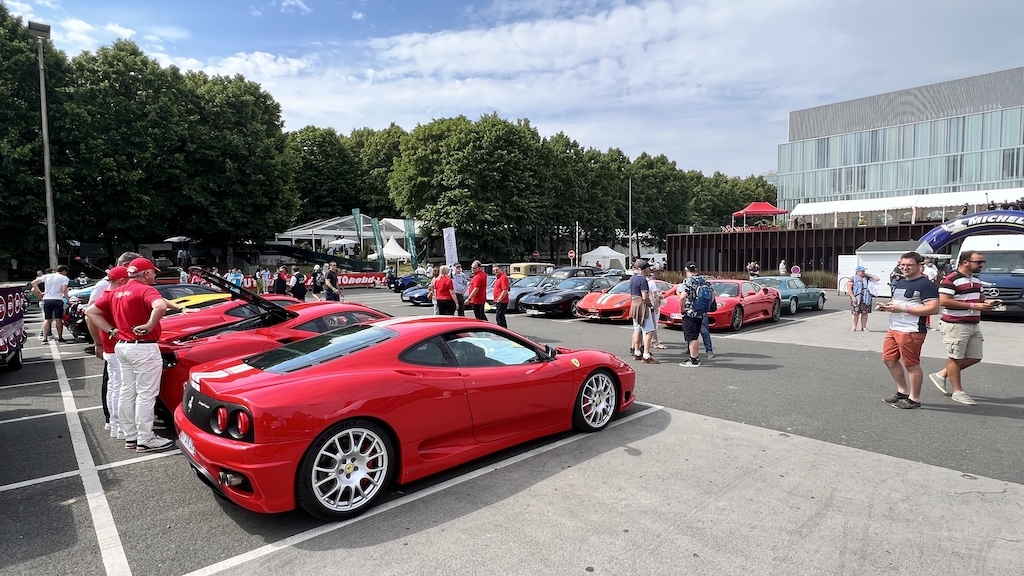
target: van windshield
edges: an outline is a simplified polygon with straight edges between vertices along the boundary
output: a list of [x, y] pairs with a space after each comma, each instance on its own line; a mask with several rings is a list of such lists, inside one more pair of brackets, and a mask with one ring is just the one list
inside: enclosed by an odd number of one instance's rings
[[1024, 252], [1008, 252], [985, 251], [980, 253], [984, 256], [986, 263], [981, 273], [1009, 273], [1024, 274]]

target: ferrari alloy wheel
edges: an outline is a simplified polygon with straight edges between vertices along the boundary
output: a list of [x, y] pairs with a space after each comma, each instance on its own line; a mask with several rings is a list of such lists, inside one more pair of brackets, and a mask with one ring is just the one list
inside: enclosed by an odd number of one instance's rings
[[[781, 316], [781, 302], [779, 299], [775, 299], [772, 306], [771, 322], [778, 322]], [[794, 298], [791, 305], [791, 309], [795, 309], [795, 300]]]
[[297, 485], [299, 504], [312, 515], [323, 519], [334, 520], [347, 518], [360, 514], [382, 495], [391, 481], [396, 465], [392, 442], [387, 433], [375, 424], [365, 421], [350, 421], [341, 423], [329, 429], [316, 440], [305, 455], [299, 473]]
[[825, 304], [825, 296], [824, 294], [820, 294], [815, 304], [814, 309], [819, 311], [823, 309]]
[[743, 320], [744, 316], [743, 310], [741, 306], [736, 306], [733, 311], [730, 323], [730, 328], [732, 331], [736, 331], [740, 330], [743, 324]]
[[573, 411], [573, 425], [577, 430], [585, 432], [593, 432], [601, 430], [609, 424], [616, 411], [618, 399], [616, 386], [612, 377], [607, 371], [599, 370], [588, 376], [581, 387], [576, 400]]
[[572, 300], [569, 305], [569, 315], [572, 317], [580, 317], [579, 305], [580, 299], [577, 298]]
[[788, 314], [793, 315], [797, 313], [798, 309], [798, 300], [795, 296], [788, 301], [788, 311], [787, 309]]

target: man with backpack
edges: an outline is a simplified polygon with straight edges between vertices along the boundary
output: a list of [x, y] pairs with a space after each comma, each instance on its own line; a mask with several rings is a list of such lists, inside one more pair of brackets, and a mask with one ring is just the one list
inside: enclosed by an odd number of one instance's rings
[[298, 266], [293, 266], [292, 271], [292, 275], [289, 281], [289, 289], [293, 297], [301, 301], [305, 301], [305, 296], [307, 291], [305, 283], [305, 275], [300, 270]]
[[704, 277], [697, 273], [698, 267], [694, 261], [688, 261], [683, 269], [687, 278], [677, 287], [677, 292], [680, 302], [680, 309], [683, 314], [682, 328], [689, 356], [680, 366], [689, 367], [699, 367], [699, 340], [704, 317], [713, 310], [715, 304], [713, 288]]

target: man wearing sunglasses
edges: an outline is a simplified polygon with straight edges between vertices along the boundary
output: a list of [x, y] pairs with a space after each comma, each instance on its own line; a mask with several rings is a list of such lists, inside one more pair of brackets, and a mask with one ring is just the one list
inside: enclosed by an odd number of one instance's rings
[[983, 294], [981, 281], [974, 275], [981, 272], [986, 261], [983, 255], [975, 251], [961, 252], [958, 269], [944, 278], [939, 287], [940, 304], [943, 308], [940, 327], [948, 355], [946, 366], [942, 371], [929, 375], [932, 381], [941, 392], [957, 402], [967, 405], [977, 405], [976, 401], [963, 391], [960, 372], [982, 360], [983, 337], [980, 328], [981, 312], [992, 309], [992, 302], [987, 302]]

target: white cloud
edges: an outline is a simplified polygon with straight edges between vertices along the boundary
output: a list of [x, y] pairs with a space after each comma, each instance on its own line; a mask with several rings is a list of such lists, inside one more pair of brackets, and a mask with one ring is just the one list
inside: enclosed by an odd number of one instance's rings
[[20, 17], [26, 22], [31, 20], [34, 21], [39, 18], [32, 12], [33, 9], [31, 5], [13, 0], [6, 0], [6, 5], [10, 13], [16, 17]]
[[251, 13], [254, 17], [258, 17], [262, 15], [261, 11], [255, 8], [250, 8]]
[[128, 28], [123, 27], [115, 23], [109, 23], [105, 26], [105, 30], [106, 30], [115, 34], [120, 38], [130, 38], [136, 34], [135, 31]]
[[[917, 6], [873, 0], [852, 4], [791, 0], [497, 0], [485, 10], [466, 10], [472, 25], [468, 29], [398, 35], [354, 43], [325, 40], [281, 49], [280, 55], [261, 50], [221, 58], [176, 56], [163, 48], [162, 40], [185, 40], [189, 31], [179, 28], [148, 28], [144, 37], [160, 63], [217, 74], [240, 73], [259, 83], [281, 103], [289, 130], [308, 124], [334, 127], [345, 134], [356, 126], [383, 128], [393, 121], [409, 129], [437, 118], [464, 114], [472, 118], [495, 111], [508, 118], [528, 118], [544, 135], [564, 131], [587, 147], [618, 147], [632, 157], [644, 152], [667, 155], [681, 167], [743, 175], [775, 169], [778, 143], [786, 141], [788, 111], [919, 85], [1020, 66], [1015, 23], [1024, 18], [1024, 4], [1016, 0], [994, 0], [1001, 17], [995, 20], [959, 0], [935, 0], [926, 15]], [[297, 0], [279, 2], [282, 11], [310, 10]], [[85, 43], [93, 29], [66, 29]], [[251, 10], [267, 12], [267, 3]]]
[[52, 29], [52, 35], [53, 41], [78, 51], [91, 50], [99, 46], [100, 42], [91, 34], [97, 29], [91, 25], [84, 21], [75, 18], [62, 20]]
[[55, 3], [50, 0], [35, 0], [35, 3], [38, 5], [53, 9], [57, 7], [56, 3]]
[[313, 11], [305, 5], [302, 0], [283, 0], [281, 3], [281, 12], [291, 12], [297, 10], [303, 14], [307, 14]]
[[154, 27], [149, 27], [148, 32], [152, 35], [157, 37], [162, 40], [182, 40], [190, 38], [191, 34], [187, 29], [175, 26], [156, 26]]
[[352, 18], [356, 20], [360, 20], [364, 17], [363, 13], [357, 11], [353, 11], [351, 15]]

